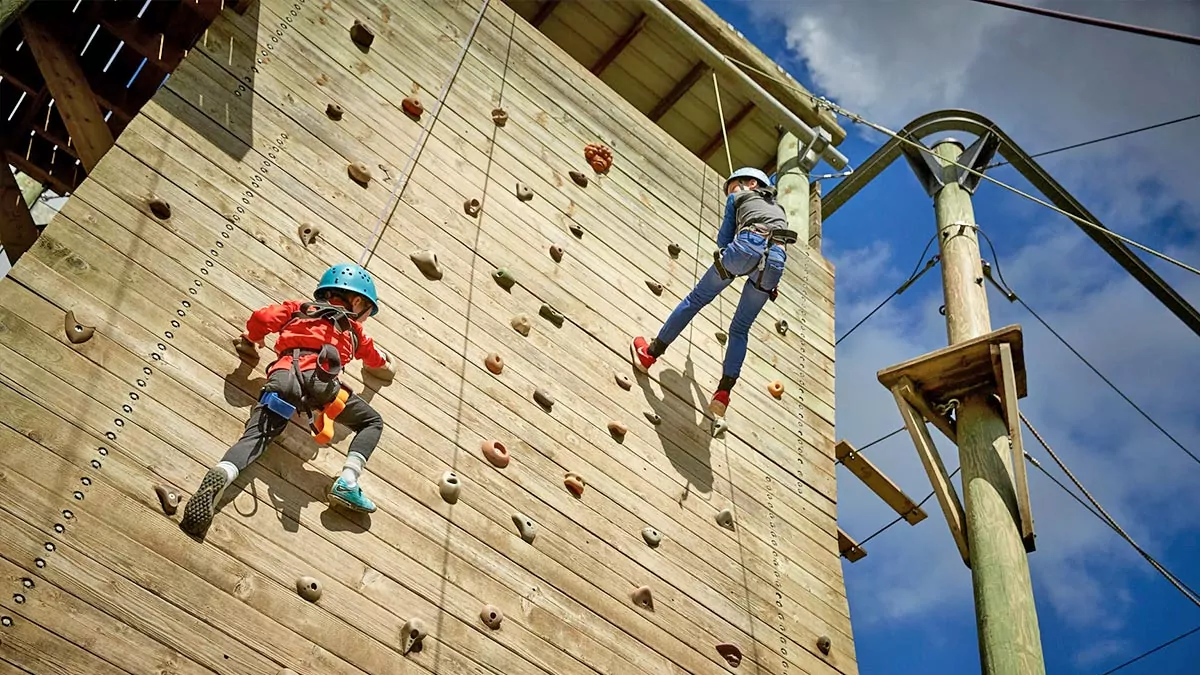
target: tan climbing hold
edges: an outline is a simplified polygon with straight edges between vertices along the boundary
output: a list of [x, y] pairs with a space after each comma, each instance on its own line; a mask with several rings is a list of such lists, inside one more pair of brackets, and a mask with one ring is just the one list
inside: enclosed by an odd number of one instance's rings
[[584, 234], [584, 230], [582, 226], [576, 223], [572, 223], [569, 227], [570, 232], [576, 237], [581, 239]]
[[240, 336], [233, 340], [233, 345], [236, 351], [242, 356], [250, 360], [257, 360], [259, 356], [257, 349], [257, 345], [249, 340], [244, 336]]
[[777, 320], [775, 325], [776, 329], [779, 334], [783, 335], [787, 334], [789, 326], [786, 319], [782, 319]]
[[81, 344], [90, 340], [93, 336], [95, 331], [95, 327], [82, 325], [77, 320], [72, 310], [68, 310], [64, 317], [64, 328], [67, 339], [73, 344]]
[[515, 188], [515, 192], [519, 201], [528, 201], [533, 200], [534, 194], [531, 188], [522, 183], [518, 182]]
[[661, 424], [662, 420], [661, 416], [657, 413], [653, 411], [645, 411], [643, 414], [650, 423], [656, 426]]
[[334, 103], [330, 103], [327, 105], [326, 112], [327, 116], [332, 120], [336, 121], [340, 121], [344, 114], [344, 110], [341, 105]]
[[471, 198], [464, 201], [463, 209], [466, 214], [472, 217], [476, 217], [480, 213], [482, 205], [478, 199], [474, 198]]
[[570, 177], [579, 187], [586, 187], [589, 182], [588, 176], [581, 172], [572, 170], [568, 172]]
[[724, 345], [728, 342], [728, 335], [725, 331], [717, 330], [714, 335], [719, 344]]
[[623, 439], [628, 432], [628, 426], [621, 422], [615, 420], [609, 422], [607, 426], [610, 433], [615, 439], [619, 441]]
[[827, 636], [821, 635], [817, 641], [817, 647], [820, 652], [825, 655], [829, 654], [832, 646], [831, 639]]
[[533, 543], [537, 533], [537, 524], [530, 518], [520, 513], [513, 513], [512, 519], [522, 539], [528, 543]]
[[615, 381], [618, 386], [625, 390], [629, 390], [632, 388], [633, 384], [632, 380], [626, 375], [622, 373], [615, 373], [614, 376]]
[[375, 37], [373, 31], [360, 21], [356, 19], [353, 24], [350, 30], [350, 34], [353, 42], [361, 47], [368, 50], [372, 44]]
[[741, 650], [735, 645], [731, 643], [722, 643], [715, 646], [718, 652], [727, 662], [732, 667], [737, 669], [743, 657]]
[[306, 246], [316, 243], [320, 230], [319, 228], [313, 225], [305, 223], [300, 225], [297, 230], [298, 236], [302, 244]]
[[486, 459], [494, 466], [498, 468], [505, 468], [509, 463], [510, 459], [510, 455], [505, 445], [497, 440], [484, 440], [481, 445], [482, 452]]
[[350, 178], [363, 187], [367, 187], [372, 178], [372, 173], [369, 167], [365, 164], [361, 162], [355, 162], [348, 165], [348, 174]]
[[539, 310], [539, 315], [546, 319], [557, 327], [562, 327], [564, 323], [565, 319], [564, 315], [547, 303], [544, 303]]
[[458, 476], [452, 471], [445, 471], [439, 480], [439, 493], [445, 502], [452, 504], [456, 503], [459, 497], [461, 489], [461, 482]]
[[497, 353], [493, 352], [493, 353], [488, 354], [484, 361], [485, 366], [492, 374], [499, 375], [503, 371], [504, 365], [503, 358]]
[[734, 519], [733, 512], [728, 508], [724, 508], [716, 515], [715, 519], [718, 525], [731, 529], [733, 528]]
[[411, 618], [406, 621], [401, 630], [402, 653], [407, 654], [412, 650], [420, 651], [423, 639], [427, 636], [427, 629], [424, 621], [418, 618]]
[[768, 384], [767, 389], [772, 396], [777, 399], [781, 399], [784, 392], [784, 384], [780, 381], [776, 380]]
[[680, 254], [682, 250], [680, 245], [674, 243], [669, 244], [667, 249], [670, 257], [677, 258]]
[[410, 259], [416, 266], [421, 273], [429, 280], [440, 280], [443, 275], [436, 253], [430, 250], [421, 250], [410, 253]]
[[170, 204], [165, 200], [157, 196], [152, 196], [147, 203], [149, 209], [153, 215], [162, 220], [170, 219], [172, 215], [172, 210]]
[[179, 494], [166, 486], [159, 485], [153, 488], [160, 502], [160, 506], [166, 515], [170, 516], [176, 513], [180, 500]]
[[586, 483], [582, 476], [574, 472], [567, 472], [564, 477], [564, 485], [575, 497], [581, 497], [585, 489]]
[[637, 605], [648, 610], [653, 611], [653, 601], [651, 589], [647, 586], [642, 586], [631, 592], [631, 600]]
[[492, 277], [499, 286], [505, 290], [510, 290], [516, 283], [515, 276], [506, 268], [499, 268], [492, 273]]
[[481, 621], [488, 627], [493, 630], [499, 629], [503, 619], [503, 614], [499, 608], [489, 604], [484, 606], [481, 610], [480, 615]]
[[511, 320], [510, 324], [514, 330], [523, 336], [527, 337], [530, 333], [532, 325], [528, 318], [524, 315], [518, 315]]
[[556, 244], [549, 247], [549, 253], [551, 257], [556, 263], [561, 261], [564, 254], [564, 250], [562, 246]]
[[649, 547], [656, 548], [661, 542], [662, 536], [655, 528], [647, 527], [642, 530], [642, 537]]
[[494, 108], [491, 114], [494, 123], [498, 126], [504, 127], [509, 118], [508, 113], [502, 108]]
[[547, 411], [551, 410], [555, 402], [553, 396], [546, 390], [538, 387], [533, 394], [533, 399], [536, 402]]
[[316, 602], [321, 597], [322, 591], [320, 582], [315, 578], [308, 576], [302, 576], [296, 580], [296, 588], [299, 595], [304, 599], [310, 602]]
[[652, 280], [648, 280], [645, 282], [649, 290], [656, 295], [661, 295], [663, 291], [663, 287], [661, 283]]
[[413, 117], [418, 118], [423, 114], [424, 110], [423, 104], [415, 97], [407, 97], [402, 100], [402, 108], [404, 112]]
[[585, 158], [596, 173], [606, 173], [612, 165], [613, 159], [611, 150], [602, 144], [593, 143], [585, 146], [584, 152]]

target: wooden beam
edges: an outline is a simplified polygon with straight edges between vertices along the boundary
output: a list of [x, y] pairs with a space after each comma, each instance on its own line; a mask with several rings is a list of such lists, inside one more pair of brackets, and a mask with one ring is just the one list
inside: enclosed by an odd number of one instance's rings
[[659, 101], [647, 116], [652, 121], [656, 122], [669, 111], [672, 106], [701, 78], [709, 74], [712, 70], [705, 62], [698, 62], [693, 67], [673, 88], [666, 96]]
[[867, 556], [867, 552], [861, 547], [839, 527], [837, 531], [839, 550], [841, 556], [846, 558], [849, 562], [853, 563]]
[[4, 252], [11, 264], [15, 265], [21, 256], [31, 247], [38, 236], [38, 232], [14, 174], [6, 161], [4, 168], [0, 169], [0, 243], [4, 248]]
[[913, 526], [926, 518], [927, 514], [893, 482], [864, 457], [846, 440], [838, 442], [835, 448], [837, 459], [868, 486], [876, 494]]
[[996, 371], [996, 377], [1005, 421], [1008, 428], [1012, 458], [1012, 472], [1019, 517], [1019, 525], [1024, 546], [1027, 552], [1033, 552], [1036, 546], [1021, 432], [1016, 383], [1016, 377], [1011, 345], [1006, 343], [991, 346], [993, 365]]
[[559, 4], [561, 0], [545, 0], [539, 7], [536, 13], [530, 22], [535, 28], [540, 26], [551, 14]]
[[624, 50], [643, 29], [650, 18], [643, 12], [634, 23], [596, 62], [591, 69], [593, 75], [600, 76], [604, 71]]
[[26, 14], [19, 19], [22, 31], [70, 134], [84, 168], [90, 172], [114, 143], [114, 138], [103, 118], [101, 110], [73, 51], [57, 38], [52, 28]]
[[933, 488], [946, 519], [956, 545], [965, 564], [970, 566], [964, 509], [926, 426], [925, 421], [909, 403], [908, 398], [903, 390], [909, 387], [904, 384], [897, 384], [892, 389], [893, 396]]
[[74, 185], [66, 180], [62, 176], [52, 174], [34, 162], [27, 160], [23, 154], [9, 150], [5, 154], [8, 163], [16, 167], [34, 179], [52, 188], [61, 195], [71, 194], [74, 190]]
[[945, 415], [934, 410], [920, 390], [908, 377], [904, 376], [899, 379], [898, 385], [907, 403], [913, 407], [922, 417], [930, 422], [944, 434], [948, 440], [957, 445], [957, 434], [955, 422]]
[[752, 102], [746, 104], [734, 117], [725, 124], [725, 133], [718, 129], [716, 133], [697, 154], [703, 161], [707, 161], [716, 150], [720, 148], [725, 136], [732, 137], [737, 128], [747, 119], [756, 108], [755, 104]]

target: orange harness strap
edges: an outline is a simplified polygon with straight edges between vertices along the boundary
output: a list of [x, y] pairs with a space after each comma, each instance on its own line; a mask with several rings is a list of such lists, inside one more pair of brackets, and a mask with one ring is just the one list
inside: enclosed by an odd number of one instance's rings
[[334, 420], [344, 410], [351, 392], [347, 388], [342, 387], [333, 401], [328, 404], [317, 414], [310, 427], [315, 442], [322, 445], [330, 443], [333, 438], [335, 430]]

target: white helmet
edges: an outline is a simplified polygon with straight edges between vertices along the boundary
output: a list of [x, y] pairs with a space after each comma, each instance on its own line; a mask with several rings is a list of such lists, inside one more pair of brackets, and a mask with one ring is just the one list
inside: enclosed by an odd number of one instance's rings
[[767, 187], [771, 186], [771, 182], [767, 175], [762, 171], [756, 168], [750, 167], [744, 167], [738, 169], [731, 174], [725, 182], [724, 186], [724, 190], [728, 191], [728, 186], [733, 180], [741, 178], [753, 178], [757, 180], [760, 187]]

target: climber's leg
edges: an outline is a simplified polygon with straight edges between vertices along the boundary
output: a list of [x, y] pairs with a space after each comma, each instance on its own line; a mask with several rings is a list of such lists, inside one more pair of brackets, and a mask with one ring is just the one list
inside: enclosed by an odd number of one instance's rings
[[364, 467], [378, 443], [384, 426], [382, 417], [362, 398], [356, 394], [352, 394], [347, 401], [345, 408], [336, 419], [356, 434], [350, 444], [342, 473], [334, 482], [327, 495], [332, 503], [336, 503], [356, 511], [370, 513], [376, 511], [376, 506], [363, 492], [358, 482]]
[[740, 373], [748, 349], [749, 331], [770, 296], [766, 289], [774, 290], [780, 282], [786, 258], [786, 254], [781, 246], [773, 246], [768, 252], [763, 275], [752, 273], [747, 279], [740, 299], [731, 321], [722, 372], [723, 376], [710, 404], [710, 412], [721, 417], [729, 404], [731, 391]]

